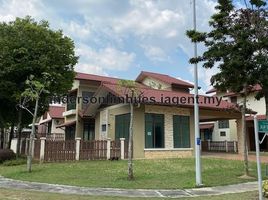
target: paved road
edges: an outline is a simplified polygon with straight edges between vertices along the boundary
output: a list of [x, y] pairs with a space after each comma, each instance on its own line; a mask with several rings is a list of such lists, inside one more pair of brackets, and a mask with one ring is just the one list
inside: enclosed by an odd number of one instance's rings
[[252, 182], [233, 185], [212, 187], [197, 188], [193, 189], [177, 190], [167, 190], [159, 189], [155, 190], [151, 189], [124, 189], [102, 188], [92, 188], [71, 186], [54, 184], [40, 183], [33, 182], [21, 181], [5, 178], [0, 176], [0, 188], [17, 189], [37, 191], [56, 193], [84, 195], [105, 196], [133, 197], [169, 197], [173, 198], [188, 197], [200, 196], [211, 195], [218, 195], [232, 193], [238, 193], [257, 190], [257, 182]]

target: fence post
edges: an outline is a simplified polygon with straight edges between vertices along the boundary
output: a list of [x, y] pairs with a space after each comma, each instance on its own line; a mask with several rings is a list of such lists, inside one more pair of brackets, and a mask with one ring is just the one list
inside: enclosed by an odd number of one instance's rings
[[234, 152], [236, 153], [237, 152], [237, 148], [236, 141], [233, 141], [234, 145]]
[[75, 158], [77, 160], [79, 160], [80, 152], [80, 148], [81, 138], [77, 138], [75, 139], [76, 141], [76, 149], [75, 153], [76, 151]]
[[226, 152], [228, 152], [228, 142], [229, 141], [225, 140], [225, 144]]
[[209, 139], [208, 141], [208, 151], [210, 151], [211, 147], [211, 143], [210, 145], [211, 141]]
[[29, 150], [28, 152], [29, 144], [29, 138], [26, 138], [25, 151], [25, 155], [29, 155], [28, 154]]
[[124, 142], [125, 144], [125, 138], [120, 138], [120, 144], [121, 156], [121, 160], [125, 159], [124, 158], [124, 154], [125, 146]]
[[46, 137], [41, 137], [40, 140], [40, 162], [41, 164], [44, 160], [45, 149], [45, 145]]
[[108, 161], [111, 157], [111, 138], [107, 138], [107, 159]]

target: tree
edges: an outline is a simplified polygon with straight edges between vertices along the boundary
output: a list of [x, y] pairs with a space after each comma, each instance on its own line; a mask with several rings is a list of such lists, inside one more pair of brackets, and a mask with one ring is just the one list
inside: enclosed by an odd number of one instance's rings
[[[72, 87], [73, 79], [75, 75], [74, 70], [74, 65], [77, 63], [78, 59], [74, 52], [74, 42], [68, 37], [63, 34], [61, 30], [54, 30], [50, 29], [48, 22], [44, 21], [37, 22], [29, 16], [24, 18], [18, 18], [14, 21], [7, 23], [4, 22], [0, 23], [0, 52], [0, 99], [2, 106], [0, 106], [0, 114], [5, 113], [5, 106], [11, 107], [14, 112], [12, 116], [3, 116], [5, 124], [6, 123], [14, 122], [21, 129], [24, 124], [29, 124], [31, 120], [28, 113], [21, 109], [16, 110], [16, 106], [21, 104], [21, 95], [27, 87], [25, 83], [30, 74], [34, 75], [36, 81], [42, 82], [43, 77], [43, 73], [48, 73], [53, 79], [48, 89], [51, 95], [63, 95]], [[43, 93], [39, 98], [39, 115], [48, 109], [48, 94]], [[34, 102], [29, 102], [28, 109], [33, 112], [35, 107]], [[26, 121], [22, 121], [25, 119], [29, 119]]]
[[45, 89], [49, 88], [50, 84], [50, 80], [52, 80], [48, 73], [43, 73], [44, 77], [44, 78], [41, 82], [34, 80], [34, 76], [30, 75], [29, 79], [26, 80], [26, 83], [27, 87], [23, 93], [22, 92], [22, 97], [24, 97], [24, 102], [32, 101], [36, 103], [35, 104], [34, 113], [32, 113], [23, 105], [20, 105], [22, 109], [26, 110], [32, 114], [33, 118], [32, 123], [32, 127], [30, 137], [29, 150], [27, 158], [27, 171], [30, 172], [32, 171], [32, 160], [33, 154], [32, 156], [33, 150], [33, 143], [35, 136], [35, 130], [36, 130], [35, 126], [37, 118], [37, 114], [39, 105], [39, 99], [42, 93], [49, 93], [49, 91]]
[[[133, 128], [134, 108], [134, 104], [137, 103], [135, 100], [139, 96], [141, 95], [136, 82], [131, 80], [119, 80], [118, 83], [118, 90], [121, 91], [122, 94], [126, 95], [126, 100], [130, 101], [129, 102], [130, 108], [130, 121], [129, 130], [128, 157], [128, 180], [132, 180], [134, 179], [133, 166]], [[130, 100], [129, 98], [130, 96]]]
[[[243, 98], [242, 113], [242, 129], [244, 136], [244, 153], [245, 175], [249, 175], [246, 138], [246, 122], [245, 118], [247, 97], [251, 90], [251, 86], [252, 86], [258, 83], [258, 76], [260, 72], [256, 69], [260, 63], [255, 60], [256, 52], [260, 51], [260, 46], [261, 42], [257, 40], [256, 27], [252, 26], [252, 22], [251, 18], [256, 15], [259, 16], [258, 14], [260, 7], [265, 6], [264, 1], [258, 0], [253, 0], [249, 2], [251, 5], [251, 9], [248, 8], [236, 9], [233, 5], [231, 0], [218, 0], [218, 4], [215, 8], [219, 11], [212, 16], [209, 24], [212, 29], [210, 32], [199, 32], [192, 30], [187, 31], [187, 34], [193, 42], [203, 42], [207, 48], [203, 55], [196, 58], [190, 58], [191, 63], [203, 62], [203, 67], [210, 68], [217, 66], [220, 72], [211, 77], [211, 84], [218, 90], [235, 92], [241, 94]], [[261, 21], [266, 21], [263, 17]], [[265, 86], [262, 90], [265, 91]]]

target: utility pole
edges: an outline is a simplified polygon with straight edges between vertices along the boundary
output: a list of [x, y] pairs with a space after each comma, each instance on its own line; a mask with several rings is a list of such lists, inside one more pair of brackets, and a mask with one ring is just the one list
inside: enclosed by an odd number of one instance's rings
[[[196, 186], [200, 186], [202, 185], [201, 170], [200, 146], [201, 144], [200, 132], [199, 125], [199, 106], [197, 101], [198, 99], [198, 67], [196, 62], [194, 65], [194, 100], [195, 98], [194, 105], [194, 113], [195, 133], [195, 161], [196, 181]], [[196, 0], [193, 0], [193, 21], [194, 29], [196, 32]], [[197, 44], [198, 43], [194, 42], [194, 56], [196, 59], [197, 55]]]

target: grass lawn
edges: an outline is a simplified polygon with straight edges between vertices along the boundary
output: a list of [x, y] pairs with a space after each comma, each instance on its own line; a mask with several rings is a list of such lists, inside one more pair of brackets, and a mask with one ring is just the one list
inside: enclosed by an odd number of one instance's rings
[[[115, 197], [87, 196], [73, 195], [68, 195], [52, 193], [37, 192], [18, 190], [1, 189], [0, 187], [0, 199], [3, 200], [13, 200], [24, 199], [31, 200], [29, 199], [38, 200], [53, 200], [57, 199], [66, 200], [160, 200], [163, 198], [137, 198]], [[231, 194], [216, 196], [209, 196], [190, 198], [179, 198], [179, 200], [230, 200], [228, 199], [237, 200], [253, 200], [257, 199], [258, 195], [257, 192], [247, 192], [245, 193]], [[164, 198], [165, 200], [169, 198]]]
[[[6, 177], [15, 179], [39, 182], [63, 184], [68, 185], [92, 187], [135, 188], [172, 189], [181, 188], [191, 188], [195, 186], [195, 162], [194, 158], [186, 158], [182, 159], [143, 160], [134, 160], [134, 169], [135, 181], [127, 181], [127, 161], [87, 161], [60, 163], [34, 164], [32, 173], [26, 173], [26, 165], [10, 166], [0, 166], [0, 175]], [[209, 158], [202, 158], [203, 174], [203, 181], [206, 186], [213, 186], [240, 183], [250, 181], [248, 180], [239, 178], [239, 176], [243, 175], [243, 161], [238, 161]], [[250, 163], [251, 171], [252, 176], [256, 176], [256, 163]]]

